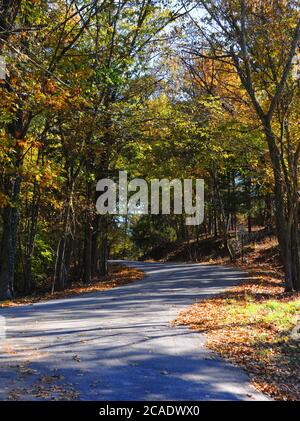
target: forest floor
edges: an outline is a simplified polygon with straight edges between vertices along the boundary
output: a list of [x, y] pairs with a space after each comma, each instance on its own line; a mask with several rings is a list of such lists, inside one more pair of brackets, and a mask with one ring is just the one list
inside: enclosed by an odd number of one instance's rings
[[81, 294], [107, 290], [128, 284], [139, 280], [144, 277], [144, 273], [138, 269], [118, 264], [109, 264], [109, 273], [105, 276], [93, 281], [90, 283], [76, 282], [71, 285], [73, 286], [62, 291], [56, 291], [52, 293], [48, 291], [38, 291], [37, 293], [26, 296], [22, 296], [9, 301], [0, 302], [0, 307], [8, 307], [20, 305], [36, 303], [38, 302], [71, 297]]
[[[223, 357], [237, 364], [246, 370], [250, 376], [253, 384], [260, 390], [276, 399], [283, 400], [300, 400], [300, 293], [291, 295], [284, 292], [283, 283], [284, 277], [279, 261], [278, 247], [275, 238], [266, 238], [263, 242], [248, 245], [245, 250], [244, 257], [236, 260], [234, 266], [247, 271], [249, 278], [241, 284], [215, 297], [202, 300], [182, 312], [175, 323], [186, 325], [206, 335], [208, 348], [215, 351]], [[223, 264], [232, 265], [226, 258], [209, 260], [210, 264]]]

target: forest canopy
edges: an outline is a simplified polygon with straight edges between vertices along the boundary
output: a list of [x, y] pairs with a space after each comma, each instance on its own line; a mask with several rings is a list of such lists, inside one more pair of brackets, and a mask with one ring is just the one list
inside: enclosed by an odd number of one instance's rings
[[[286, 291], [300, 291], [299, 207], [298, 174], [300, 149], [299, 100], [300, 15], [299, 2], [294, 0], [201, 0], [197, 1], [109, 0], [7, 0], [0, 2], [0, 55], [5, 61], [5, 77], [0, 80], [0, 211], [0, 299], [8, 299], [17, 294], [31, 293], [46, 285], [52, 290], [62, 290], [79, 280], [88, 283], [107, 272], [108, 258], [142, 258], [159, 245], [205, 237], [218, 237], [230, 259], [235, 260], [234, 234], [242, 224], [250, 235], [255, 225], [276, 233], [285, 277]], [[184, 215], [99, 215], [96, 211], [96, 182], [103, 177], [117, 178], [120, 170], [126, 170], [130, 176], [150, 180], [154, 178], [202, 178], [205, 182], [205, 220], [200, 226], [186, 227]]]

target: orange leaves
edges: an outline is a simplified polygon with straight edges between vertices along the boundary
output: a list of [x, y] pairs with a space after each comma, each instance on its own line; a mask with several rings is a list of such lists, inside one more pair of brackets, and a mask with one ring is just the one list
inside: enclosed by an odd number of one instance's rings
[[25, 138], [18, 138], [18, 135], [22, 136], [20, 132], [17, 132], [16, 135], [17, 139], [16, 142], [16, 146], [21, 149], [25, 150], [29, 148], [34, 148], [39, 149], [42, 147], [42, 143], [39, 140], [32, 136], [29, 136]]
[[22, 139], [18, 140], [16, 142], [17, 147], [22, 149], [26, 149], [28, 146], [28, 142], [26, 140]]
[[57, 92], [57, 83], [50, 79], [48, 79], [44, 84], [43, 88], [43, 92], [46, 94], [55, 94], [53, 93]]
[[8, 205], [8, 199], [6, 195], [4, 193], [0, 192], [0, 209]]

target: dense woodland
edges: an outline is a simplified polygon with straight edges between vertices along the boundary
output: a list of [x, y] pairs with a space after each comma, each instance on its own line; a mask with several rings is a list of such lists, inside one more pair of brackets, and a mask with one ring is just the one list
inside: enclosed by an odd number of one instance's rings
[[[88, 283], [106, 273], [108, 257], [139, 258], [160, 243], [218, 236], [231, 259], [236, 258], [233, 238], [242, 225], [249, 234], [257, 226], [276, 233], [288, 291], [300, 290], [299, 194], [298, 190], [300, 142], [299, 134], [300, 90], [299, 65], [300, 29], [299, 0], [201, 0], [197, 1], [121, 0], [2, 0], [0, 4], [0, 54], [6, 60], [6, 76], [0, 83], [0, 206], [1, 210], [0, 299], [7, 299], [17, 294], [31, 293], [42, 287], [61, 290], [78, 280]], [[96, 181], [105, 176], [118, 178], [118, 170], [128, 170], [129, 177], [154, 178], [203, 178], [205, 182], [205, 222], [198, 227], [186, 227], [184, 215], [152, 215], [120, 217], [96, 214]]]

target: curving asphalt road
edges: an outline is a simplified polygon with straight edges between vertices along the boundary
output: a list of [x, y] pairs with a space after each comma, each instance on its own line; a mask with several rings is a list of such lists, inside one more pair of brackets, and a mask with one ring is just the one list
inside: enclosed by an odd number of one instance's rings
[[183, 327], [172, 327], [170, 323], [182, 309], [196, 300], [219, 292], [238, 283], [245, 277], [244, 273], [226, 267], [205, 265], [146, 263], [129, 263], [145, 271], [147, 275], [143, 280], [126, 286], [107, 291], [19, 307], [0, 309], [0, 322], [6, 324], [6, 339], [2, 338], [0, 344], [0, 399], [35, 400], [186, 400], [263, 400], [268, 399], [252, 387], [247, 376], [243, 371], [220, 359], [206, 349], [204, 336]]

